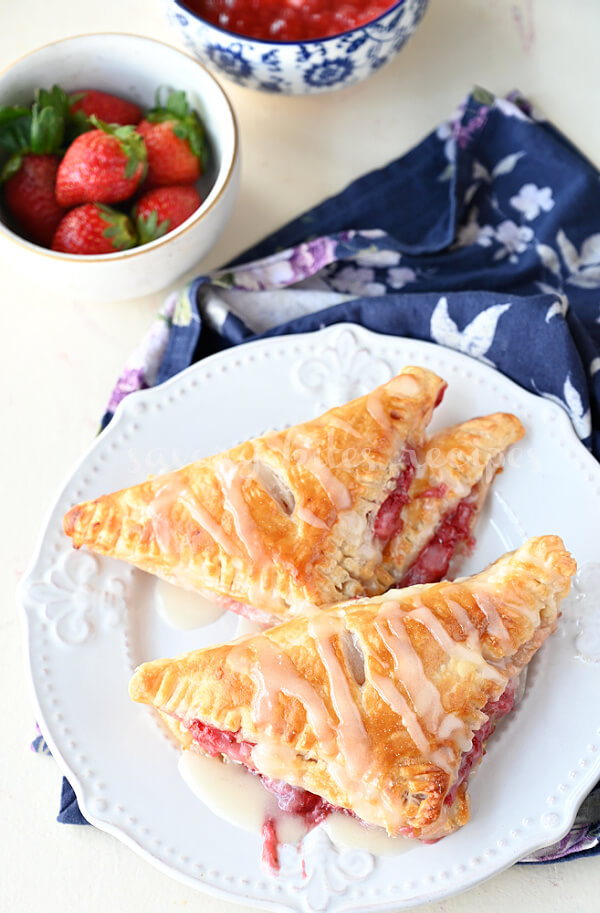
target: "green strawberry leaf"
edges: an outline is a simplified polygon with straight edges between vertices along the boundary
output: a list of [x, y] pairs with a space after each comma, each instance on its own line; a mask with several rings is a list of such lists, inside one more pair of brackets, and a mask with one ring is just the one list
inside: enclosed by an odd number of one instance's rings
[[205, 171], [208, 155], [208, 146], [203, 125], [196, 111], [191, 109], [186, 99], [185, 92], [178, 90], [171, 90], [165, 104], [161, 104], [161, 95], [162, 89], [158, 88], [156, 96], [157, 105], [146, 114], [146, 119], [152, 123], [173, 122], [173, 133], [179, 138], [187, 141], [192, 151], [199, 159]]
[[58, 85], [54, 85], [50, 91], [42, 89], [37, 89], [35, 93], [35, 101], [41, 108], [45, 108], [49, 107], [55, 110], [57, 115], [66, 119], [68, 115], [71, 102], [67, 94]]
[[31, 111], [27, 108], [19, 106], [1, 106], [0, 111], [0, 149], [11, 155], [20, 152], [24, 152], [28, 149], [30, 144], [31, 122], [32, 118]]
[[[155, 107], [148, 112], [147, 119], [152, 121], [169, 119], [168, 115], [177, 118], [185, 118], [190, 111], [185, 92], [181, 90], [172, 90], [165, 86], [162, 86], [157, 89], [155, 98], [156, 102]], [[162, 97], [163, 91], [168, 93], [165, 101], [163, 104]]]
[[101, 217], [107, 224], [107, 228], [102, 232], [103, 236], [111, 240], [112, 246], [117, 250], [126, 250], [138, 245], [138, 237], [132, 220], [125, 214], [103, 204], [96, 204], [96, 207], [99, 212]]
[[144, 165], [139, 181], [140, 185], [147, 175], [147, 152], [145, 143], [142, 136], [138, 133], [134, 125], [115, 125], [106, 123], [95, 115], [90, 115], [89, 122], [98, 129], [117, 138], [120, 142], [121, 148], [128, 158], [124, 176], [128, 179], [133, 178], [140, 164]]
[[204, 171], [206, 167], [208, 154], [208, 149], [204, 129], [196, 113], [192, 112], [187, 118], [174, 126], [173, 131], [177, 137], [187, 140], [192, 151], [200, 160]]
[[136, 216], [136, 223], [140, 244], [145, 244], [155, 240], [164, 235], [169, 231], [170, 223], [170, 219], [165, 219], [159, 225], [158, 220], [158, 211], [152, 210], [148, 216]]
[[42, 107], [36, 102], [32, 110], [31, 133], [30, 150], [35, 154], [53, 154], [61, 147], [64, 137], [65, 129], [65, 120], [52, 106]]
[[84, 111], [79, 110], [74, 112], [69, 112], [66, 123], [65, 132], [65, 146], [67, 147], [80, 135], [94, 128]]
[[65, 133], [65, 126], [69, 108], [69, 99], [65, 92], [58, 86], [54, 85], [51, 90], [37, 89], [32, 109], [31, 140], [30, 150], [36, 154], [51, 154], [57, 152], [63, 144]]
[[166, 110], [168, 111], [176, 117], [183, 119], [188, 115], [190, 109], [187, 102], [185, 92], [180, 90], [174, 90], [169, 94], [166, 105]]
[[14, 152], [4, 164], [0, 173], [0, 184], [1, 184], [13, 177], [20, 169], [22, 162], [23, 154], [19, 152]]

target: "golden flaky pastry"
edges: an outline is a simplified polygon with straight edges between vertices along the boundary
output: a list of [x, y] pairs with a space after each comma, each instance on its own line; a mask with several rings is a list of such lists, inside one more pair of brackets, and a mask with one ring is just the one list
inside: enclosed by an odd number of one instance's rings
[[567, 595], [576, 565], [557, 536], [533, 538], [478, 575], [453, 582], [419, 585], [301, 616], [261, 633], [178, 657], [145, 663], [137, 669], [130, 684], [131, 698], [152, 705], [170, 720], [185, 747], [247, 765], [279, 799], [281, 808], [300, 810], [315, 824], [335, 808], [346, 809], [366, 824], [384, 827], [391, 836], [404, 834], [431, 841], [449, 834], [469, 819], [467, 782], [498, 719], [512, 709], [519, 674], [557, 624], [559, 602]]
[[488, 483], [505, 448], [525, 433], [516, 417], [501, 414], [471, 421], [425, 442], [425, 429], [446, 385], [437, 375], [418, 367], [407, 367], [395, 378], [367, 395], [283, 432], [273, 432], [163, 476], [74, 507], [65, 516], [64, 529], [76, 544], [129, 562], [164, 579], [201, 593], [233, 610], [271, 624], [311, 608], [380, 592], [402, 579], [415, 561], [421, 569], [420, 582], [438, 580], [446, 573], [451, 556], [469, 539]]

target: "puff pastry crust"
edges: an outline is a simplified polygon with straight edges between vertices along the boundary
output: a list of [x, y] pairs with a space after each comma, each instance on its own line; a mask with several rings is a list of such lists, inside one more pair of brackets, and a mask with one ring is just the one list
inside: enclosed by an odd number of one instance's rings
[[[417, 454], [416, 472], [409, 490], [407, 505], [402, 509], [400, 530], [388, 541], [373, 581], [367, 587], [367, 592], [377, 594], [392, 586], [434, 582], [446, 576], [450, 563], [455, 570], [460, 558], [468, 548], [478, 518], [494, 478], [503, 469], [507, 449], [524, 437], [525, 429], [517, 417], [506, 413], [496, 413], [467, 421], [444, 429], [431, 437]], [[458, 535], [448, 536], [448, 528], [453, 526]], [[443, 544], [444, 533], [438, 536], [444, 523], [446, 538]]]
[[125, 560], [168, 581], [196, 591], [240, 613], [271, 625], [313, 607], [382, 592], [402, 582], [410, 571], [420, 583], [438, 580], [447, 572], [450, 559], [468, 543], [488, 487], [506, 448], [525, 433], [517, 417], [501, 413], [469, 421], [425, 440], [425, 429], [445, 388], [445, 382], [424, 368], [406, 367], [396, 378], [369, 394], [283, 432], [273, 432], [163, 476], [74, 507], [65, 515], [64, 527], [76, 547], [84, 545], [96, 552]]
[[126, 560], [175, 584], [262, 610], [264, 620], [276, 621], [288, 616], [293, 608], [337, 602], [364, 593], [362, 577], [370, 577], [381, 556], [381, 547], [372, 540], [372, 519], [411, 454], [424, 443], [426, 428], [447, 384], [431, 371], [418, 367], [406, 367], [392, 380], [364, 396], [286, 431], [270, 433], [171, 473], [73, 507], [64, 517], [64, 528], [76, 547], [83, 545], [99, 553]]
[[[414, 586], [369, 599], [356, 600], [291, 620], [262, 633], [174, 658], [145, 663], [137, 669], [130, 683], [131, 699], [152, 705], [169, 719], [182, 744], [206, 751], [205, 732], [212, 733], [209, 753], [240, 760], [268, 781], [281, 781], [323, 798], [331, 806], [346, 809], [368, 824], [384, 827], [390, 835], [407, 834], [429, 841], [443, 837], [465, 823], [469, 816], [467, 781], [475, 743], [482, 749], [498, 707], [510, 705], [516, 677], [556, 626], [560, 602], [568, 592], [577, 566], [557, 536], [544, 536], [530, 540], [476, 576], [453, 582]], [[233, 746], [221, 751], [218, 744]]]

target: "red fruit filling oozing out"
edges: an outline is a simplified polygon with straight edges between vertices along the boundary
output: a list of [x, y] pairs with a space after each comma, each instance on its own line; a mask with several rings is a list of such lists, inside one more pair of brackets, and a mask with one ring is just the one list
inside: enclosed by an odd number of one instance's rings
[[[259, 777], [264, 787], [276, 797], [279, 808], [284, 812], [303, 818], [307, 829], [311, 829], [323, 821], [334, 811], [341, 811], [352, 817], [357, 817], [350, 810], [333, 806], [326, 800], [300, 787], [294, 786], [283, 781], [270, 778], [258, 772], [251, 759], [251, 754], [254, 744], [237, 738], [237, 734], [218, 729], [194, 719], [187, 727], [195, 742], [211, 757], [224, 756], [245, 766], [250, 772]], [[471, 772], [485, 752], [485, 743], [494, 730], [499, 720], [514, 707], [516, 685], [511, 681], [498, 700], [489, 702], [483, 709], [487, 719], [480, 728], [474, 732], [471, 749], [463, 754], [456, 783], [452, 786], [444, 800], [446, 805], [452, 805], [461, 784], [467, 780]], [[262, 861], [268, 869], [276, 873], [279, 869], [279, 843], [275, 818], [267, 816], [263, 824], [262, 833], [263, 842]], [[416, 837], [412, 827], [404, 827], [398, 832], [408, 837]]]
[[[283, 781], [272, 779], [258, 772], [251, 759], [251, 754], [254, 744], [237, 738], [236, 734], [217, 729], [198, 720], [193, 720], [187, 727], [195, 742], [211, 757], [224, 756], [245, 766], [250, 772], [259, 777], [264, 787], [276, 797], [279, 808], [283, 811], [301, 817], [308, 829], [312, 829], [327, 817], [336, 808], [324, 799], [300, 787], [294, 786]], [[274, 819], [268, 816], [263, 825], [263, 861], [269, 869], [276, 872], [279, 868], [278, 853], [279, 843]]]
[[481, 727], [473, 733], [473, 740], [470, 750], [463, 753], [461, 764], [456, 782], [449, 791], [444, 800], [446, 805], [452, 805], [456, 797], [457, 792], [461, 784], [467, 780], [473, 768], [478, 764], [485, 752], [485, 745], [488, 739], [493, 732], [499, 720], [510, 712], [514, 708], [516, 688], [512, 680], [497, 701], [489, 701], [483, 709], [483, 713], [488, 717]]
[[403, 455], [402, 461], [406, 466], [396, 478], [394, 488], [379, 508], [374, 525], [374, 536], [383, 542], [387, 542], [402, 530], [403, 522], [401, 515], [402, 510], [409, 500], [409, 491], [416, 469], [410, 453], [406, 451]]
[[474, 543], [471, 533], [471, 526], [476, 507], [475, 503], [467, 498], [459, 503], [455, 509], [447, 514], [442, 520], [432, 539], [428, 542], [399, 583], [398, 587], [406, 587], [418, 584], [425, 584], [439, 581], [446, 575], [451, 560], [458, 545], [465, 542], [470, 548]]

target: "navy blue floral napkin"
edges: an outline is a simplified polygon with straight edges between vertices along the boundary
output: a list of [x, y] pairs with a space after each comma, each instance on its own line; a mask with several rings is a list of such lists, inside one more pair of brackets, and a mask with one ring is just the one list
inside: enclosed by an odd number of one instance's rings
[[[600, 459], [600, 174], [580, 152], [516, 93], [503, 100], [477, 88], [452, 116], [406, 155], [352, 183], [347, 189], [291, 222], [220, 270], [200, 277], [167, 299], [158, 318], [125, 366], [110, 399], [102, 425], [107, 425], [117, 405], [128, 393], [160, 383], [206, 355], [256, 338], [315, 330], [339, 322], [354, 322], [382, 333], [428, 340], [455, 349], [494, 366], [526, 389], [557, 402], [568, 414], [579, 439]], [[560, 843], [528, 857], [527, 862], [547, 862], [600, 852], [600, 791], [598, 786], [583, 806], [573, 829]], [[84, 823], [71, 787], [64, 781], [59, 821]]]

